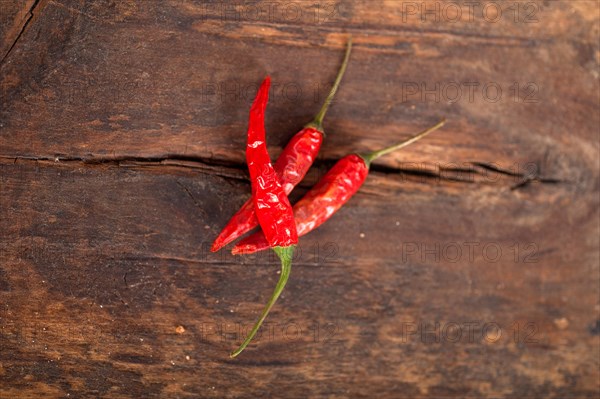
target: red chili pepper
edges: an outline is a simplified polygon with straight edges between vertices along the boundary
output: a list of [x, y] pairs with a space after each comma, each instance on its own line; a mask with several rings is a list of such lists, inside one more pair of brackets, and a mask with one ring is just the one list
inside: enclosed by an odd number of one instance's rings
[[282, 267], [281, 275], [274, 291], [261, 316], [241, 346], [229, 356], [234, 357], [240, 354], [253, 338], [281, 293], [289, 277], [293, 252], [298, 239], [292, 207], [272, 165], [267, 150], [264, 117], [270, 84], [270, 79], [268, 75], [263, 82], [251, 107], [248, 132], [246, 155], [251, 181], [255, 213], [268, 244], [277, 254], [281, 261]]
[[[347, 66], [351, 50], [352, 42], [351, 37], [348, 42], [344, 60], [337, 75], [333, 86], [319, 112], [312, 122], [308, 124], [292, 138], [283, 150], [274, 166], [275, 171], [278, 176], [286, 194], [290, 193], [297, 184], [303, 179], [316, 157], [320, 149], [324, 135], [322, 124], [325, 115], [338, 88]], [[253, 200], [251, 197], [230, 220], [211, 246], [211, 251], [216, 252], [224, 246], [235, 240], [259, 225], [255, 212]]]
[[[446, 121], [442, 120], [434, 126], [403, 142], [379, 151], [364, 155], [351, 154], [346, 156], [338, 161], [302, 199], [293, 206], [298, 235], [302, 236], [315, 229], [327, 220], [358, 191], [366, 179], [370, 164], [374, 160], [388, 153], [408, 145], [420, 139], [443, 125]], [[269, 247], [268, 243], [263, 233], [260, 231], [239, 242], [232, 250], [232, 254], [248, 254], [263, 250]]]

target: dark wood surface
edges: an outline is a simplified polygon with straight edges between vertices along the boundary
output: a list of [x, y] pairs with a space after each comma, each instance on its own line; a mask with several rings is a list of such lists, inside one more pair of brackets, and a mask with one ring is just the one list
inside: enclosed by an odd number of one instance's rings
[[[471, 11], [466, 3], [384, 1], [217, 3], [197, 1], [121, 1], [45, 0], [16, 2], [1, 0], [0, 7], [0, 397], [241, 397], [548, 398], [597, 397], [600, 388], [599, 159], [599, 7], [596, 1], [483, 2]], [[270, 253], [241, 257], [208, 252], [210, 242], [250, 192], [243, 150], [248, 109], [257, 85], [268, 72], [274, 81], [267, 117], [270, 152], [275, 158], [290, 137], [315, 114], [336, 73], [348, 35], [356, 42], [347, 74], [325, 122], [327, 137], [316, 165], [292, 196], [296, 200], [338, 158], [350, 152], [379, 149], [447, 117], [447, 126], [421, 142], [378, 161], [361, 191], [325, 225], [302, 239], [290, 280], [260, 337], [236, 360], [228, 357], [258, 315], [277, 281], [278, 263]], [[414, 5], [440, 11], [426, 15]], [[460, 22], [453, 22], [457, 6], [463, 14]]]

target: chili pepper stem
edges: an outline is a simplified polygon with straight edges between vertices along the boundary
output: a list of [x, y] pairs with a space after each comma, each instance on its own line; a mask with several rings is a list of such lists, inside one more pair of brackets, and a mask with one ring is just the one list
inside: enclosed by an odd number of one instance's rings
[[440, 128], [445, 124], [446, 120], [443, 119], [435, 125], [429, 128], [406, 140], [386, 148], [367, 154], [358, 154], [365, 162], [368, 167], [371, 162], [380, 157], [394, 151], [409, 145], [419, 140], [427, 135], [432, 132]]
[[282, 247], [277, 246], [272, 248], [281, 260], [281, 265], [282, 267], [280, 277], [273, 293], [262, 313], [260, 317], [240, 347], [230, 354], [231, 359], [237, 357], [247, 346], [252, 340], [256, 334], [285, 287], [291, 271], [292, 259], [295, 247], [293, 244], [292, 246]]
[[313, 128], [322, 132], [323, 132], [322, 122], [328, 109], [332, 102], [341, 82], [343, 76], [346, 70], [350, 55], [352, 46], [352, 36], [348, 40], [345, 54], [344, 59], [336, 77], [335, 81], [319, 112], [311, 122], [304, 127], [309, 128]]

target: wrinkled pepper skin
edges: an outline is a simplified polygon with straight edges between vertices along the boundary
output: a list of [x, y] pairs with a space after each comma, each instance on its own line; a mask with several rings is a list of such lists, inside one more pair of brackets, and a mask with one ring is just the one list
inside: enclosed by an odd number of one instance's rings
[[[339, 160], [301, 200], [293, 206], [298, 236], [303, 236], [316, 228], [326, 221], [346, 203], [360, 188], [368, 176], [369, 169], [363, 158], [355, 154], [351, 154]], [[271, 246], [262, 231], [258, 231], [238, 243], [232, 250], [232, 254], [248, 254], [267, 249]]]
[[[322, 123], [326, 113], [334, 98], [346, 69], [349, 59], [352, 46], [352, 39], [348, 38], [344, 59], [330, 91], [315, 118], [293, 137], [283, 150], [274, 167], [286, 194], [290, 193], [295, 186], [301, 181], [314, 161], [322, 144], [324, 136]], [[255, 215], [253, 200], [249, 199], [242, 207], [230, 220], [212, 244], [211, 251], [215, 252], [259, 225], [258, 220]]]
[[286, 146], [275, 163], [274, 168], [279, 177], [284, 190], [289, 195], [295, 186], [300, 183], [314, 162], [320, 150], [324, 135], [321, 131], [311, 127], [304, 128], [294, 136]]
[[[274, 166], [275, 171], [283, 188], [285, 193], [289, 194], [293, 189], [304, 177], [310, 168], [317, 156], [322, 144], [324, 135], [321, 131], [311, 127], [306, 127], [296, 134], [284, 148]], [[251, 196], [231, 219], [212, 244], [211, 251], [215, 252], [259, 225], [255, 212], [253, 199]]]
[[255, 214], [268, 242], [271, 247], [287, 247], [297, 244], [298, 238], [292, 207], [275, 171], [271, 163], [266, 144], [266, 134], [264, 124], [264, 116], [268, 98], [268, 93], [270, 86], [270, 78], [266, 77], [260, 87], [259, 91], [251, 107], [248, 130], [246, 154], [252, 188], [252, 195], [254, 203]]
[[[353, 154], [346, 156], [337, 162], [323, 177], [294, 207], [294, 212], [298, 235], [301, 236], [306, 234], [319, 226], [327, 220], [358, 191], [366, 179], [371, 162], [380, 157], [416, 142], [445, 124], [445, 118], [430, 127], [408, 139], [377, 151], [363, 155]], [[269, 242], [262, 232], [257, 232], [238, 243], [232, 250], [232, 254], [248, 254], [269, 248]]]
[[270, 78], [267, 76], [261, 85], [250, 111], [246, 155], [251, 180], [253, 201], [256, 216], [267, 241], [281, 261], [282, 269], [276, 286], [260, 317], [239, 347], [230, 354], [231, 359], [237, 357], [251, 342], [282, 292], [289, 278], [291, 270], [293, 253], [298, 240], [292, 207], [279, 180], [280, 179], [271, 163], [267, 149], [264, 122], [270, 84]]

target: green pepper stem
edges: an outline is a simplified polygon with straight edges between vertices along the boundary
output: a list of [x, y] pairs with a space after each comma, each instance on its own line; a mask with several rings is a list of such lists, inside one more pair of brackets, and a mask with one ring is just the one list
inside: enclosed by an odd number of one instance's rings
[[295, 246], [290, 246], [286, 247], [274, 247], [272, 248], [276, 253], [280, 259], [282, 268], [279, 280], [272, 295], [264, 309], [259, 319], [255, 324], [250, 332], [240, 347], [230, 354], [230, 358], [234, 358], [242, 352], [252, 340], [258, 331], [273, 306], [282, 292], [290, 275], [292, 263], [292, 257], [294, 252]]
[[432, 132], [440, 128], [445, 124], [446, 120], [443, 119], [435, 125], [429, 128], [406, 140], [386, 148], [367, 154], [362, 154], [358, 155], [365, 161], [368, 167], [371, 162], [380, 157], [394, 151], [409, 145], [419, 140], [427, 135]]
[[333, 85], [319, 112], [311, 122], [304, 127], [308, 128], [311, 127], [323, 132], [322, 124], [326, 113], [338, 89], [343, 76], [346, 70], [347, 66], [350, 56], [352, 45], [352, 36], [348, 40], [345, 54], [344, 59], [340, 68], [337, 75]]

